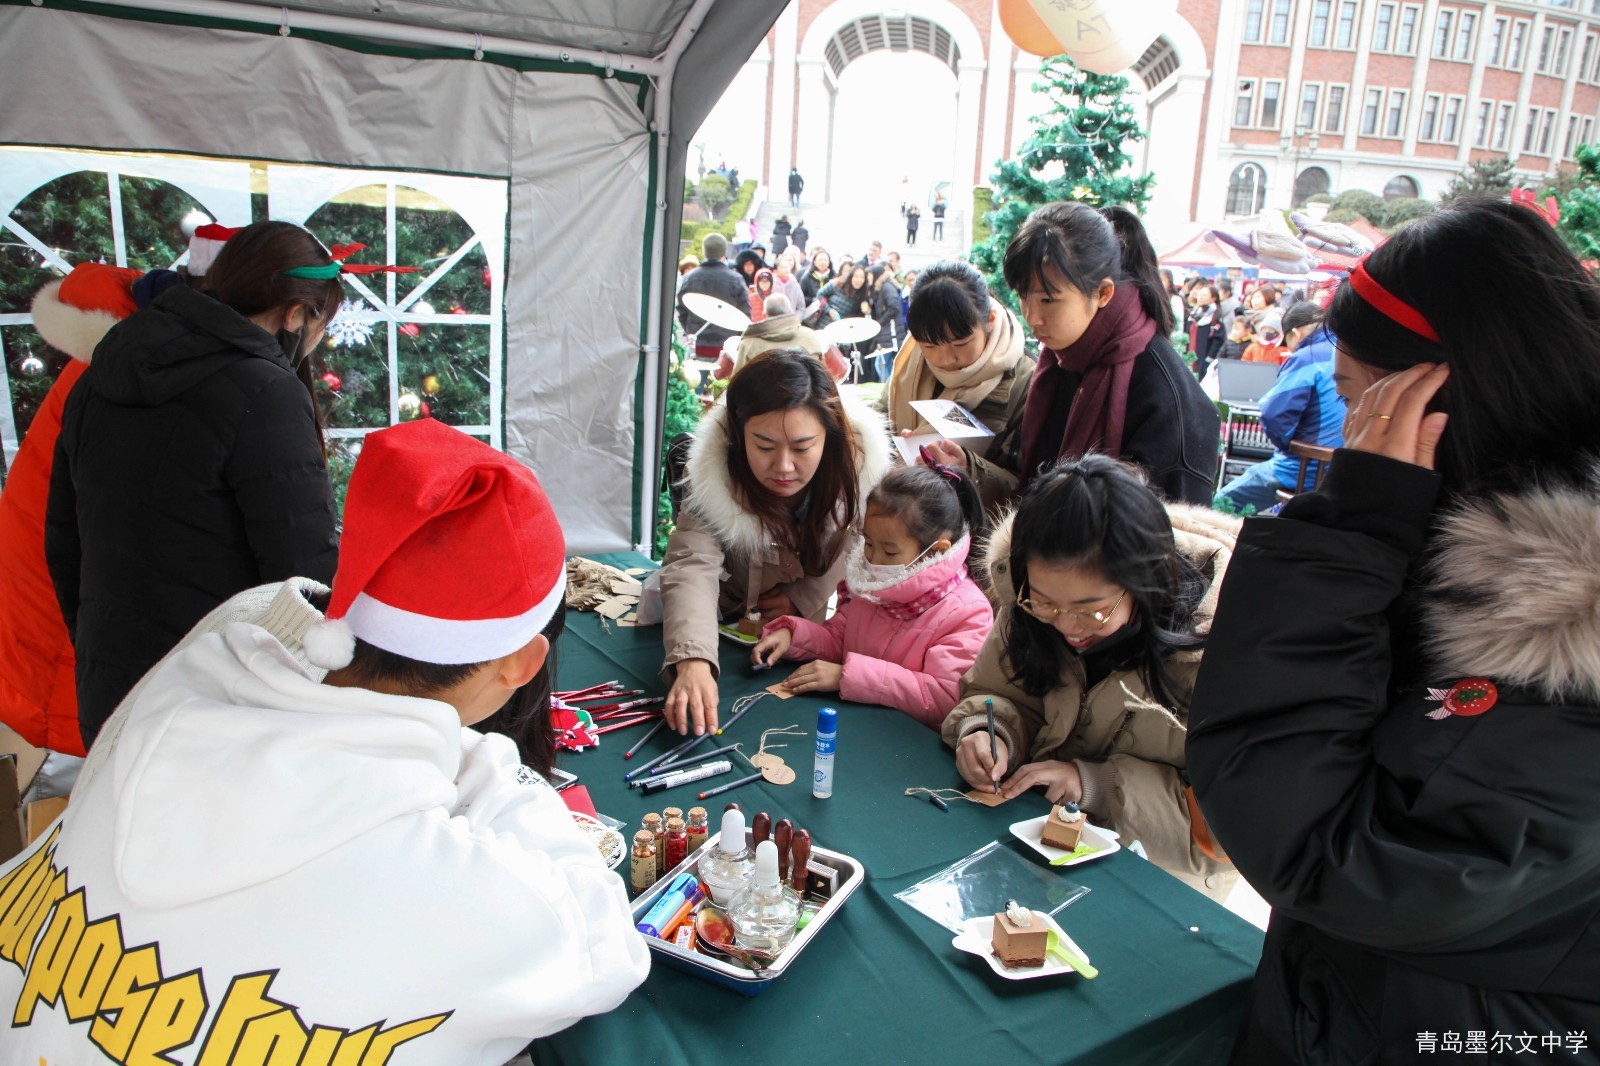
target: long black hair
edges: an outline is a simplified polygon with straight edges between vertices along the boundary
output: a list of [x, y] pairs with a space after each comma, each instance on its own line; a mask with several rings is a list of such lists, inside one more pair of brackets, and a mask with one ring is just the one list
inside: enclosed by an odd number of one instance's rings
[[1008, 247], [1002, 265], [1006, 283], [1021, 299], [1037, 288], [1049, 289], [1045, 269], [1052, 268], [1077, 290], [1086, 295], [1096, 294], [1103, 279], [1136, 287], [1142, 308], [1164, 336], [1175, 329], [1169, 294], [1160, 276], [1157, 256], [1137, 215], [1120, 205], [1096, 209], [1075, 201], [1051, 203], [1032, 211]]
[[919, 274], [907, 308], [907, 331], [920, 345], [941, 345], [963, 341], [986, 325], [990, 311], [990, 293], [982, 274], [969, 263], [957, 260], [943, 260], [928, 267]]
[[[1195, 633], [1194, 613], [1208, 586], [1202, 574], [1177, 548], [1169, 517], [1162, 503], [1134, 469], [1106, 456], [1092, 454], [1058, 465], [1030, 480], [1013, 521], [1009, 560], [1012, 584], [1019, 597], [1025, 593], [1030, 560], [1090, 570], [1125, 589], [1135, 608], [1130, 624], [1138, 627], [1129, 653], [1154, 700], [1183, 717], [1188, 698], [1180, 692], [1166, 661], [1175, 651], [1200, 647], [1204, 639]], [[1073, 653], [1056, 629], [1013, 604], [1000, 613], [1011, 680], [1031, 696], [1040, 697], [1060, 685], [1062, 673]]]
[[281, 309], [286, 315], [296, 306], [304, 307], [307, 319], [301, 330], [300, 355], [291, 368], [309, 395], [318, 437], [326, 459], [325, 417], [317, 397], [311, 358], [303, 345], [314, 319], [324, 329], [338, 313], [344, 293], [340, 279], [304, 279], [285, 274], [285, 270], [296, 267], [332, 265], [333, 260], [315, 236], [300, 226], [281, 221], [261, 221], [243, 228], [225, 243], [210, 268], [198, 284], [205, 291], [246, 318]]
[[[1435, 343], [1394, 322], [1345, 283], [1334, 296], [1325, 321], [1342, 351], [1357, 361], [1393, 373], [1423, 362], [1447, 362], [1451, 376], [1431, 407], [1450, 414], [1437, 454], [1437, 466], [1451, 495], [1513, 487], [1532, 477], [1581, 478], [1600, 452], [1600, 421], [1593, 410], [1600, 395], [1600, 287], [1539, 212], [1505, 199], [1459, 200], [1398, 231], [1365, 261], [1365, 270], [1390, 293], [1419, 312], [1440, 338]], [[1537, 331], [1527, 328], [1530, 312], [1540, 323]]]
[[920, 548], [925, 550], [943, 536], [954, 542], [967, 532], [975, 541], [987, 530], [987, 518], [978, 492], [969, 480], [948, 466], [935, 469], [918, 465], [899, 468], [886, 475], [868, 496], [867, 506], [900, 520]]

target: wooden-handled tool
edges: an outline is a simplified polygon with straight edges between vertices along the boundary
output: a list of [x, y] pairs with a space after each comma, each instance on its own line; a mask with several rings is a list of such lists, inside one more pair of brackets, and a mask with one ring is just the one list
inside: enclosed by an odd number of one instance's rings
[[792, 865], [792, 887], [803, 899], [809, 887], [808, 865], [811, 852], [811, 834], [806, 829], [795, 829], [793, 833], [791, 843]]
[[778, 850], [779, 878], [780, 882], [787, 880], [790, 857], [790, 850], [794, 828], [791, 819], [783, 818], [776, 823], [773, 838]]

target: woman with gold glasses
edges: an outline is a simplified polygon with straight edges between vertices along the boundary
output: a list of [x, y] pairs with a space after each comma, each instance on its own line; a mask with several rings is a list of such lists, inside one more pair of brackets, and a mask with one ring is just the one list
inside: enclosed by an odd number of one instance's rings
[[[1204, 510], [1162, 504], [1135, 469], [1104, 456], [1090, 455], [1032, 478], [1016, 512], [998, 523], [987, 550], [987, 565], [999, 611], [995, 627], [962, 684], [962, 699], [943, 723], [942, 736], [956, 751], [958, 769], [972, 787], [1014, 798], [1038, 788], [1051, 804], [1077, 803], [1095, 823], [1116, 830], [1125, 844], [1138, 839], [1152, 861], [1220, 901], [1238, 876], [1211, 840], [1189, 794], [1184, 759], [1187, 707], [1216, 596], [1239, 526], [1239, 520]], [[987, 726], [991, 704], [995, 726], [993, 748]]]

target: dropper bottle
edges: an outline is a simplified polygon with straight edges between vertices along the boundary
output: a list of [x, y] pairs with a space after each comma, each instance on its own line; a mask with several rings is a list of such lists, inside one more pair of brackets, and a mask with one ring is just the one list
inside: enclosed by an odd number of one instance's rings
[[757, 846], [754, 878], [734, 900], [728, 911], [729, 920], [733, 927], [736, 945], [747, 950], [776, 956], [795, 936], [800, 910], [799, 898], [779, 878], [778, 846], [772, 841], [765, 841]]
[[750, 880], [754, 873], [754, 864], [746, 842], [744, 814], [735, 808], [725, 811], [722, 818], [721, 833], [717, 843], [699, 863], [699, 877], [707, 886], [713, 903], [725, 909]]

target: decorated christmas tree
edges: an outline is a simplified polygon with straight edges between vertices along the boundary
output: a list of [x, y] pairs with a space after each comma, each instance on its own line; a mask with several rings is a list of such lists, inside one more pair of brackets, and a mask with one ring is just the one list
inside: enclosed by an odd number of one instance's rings
[[1120, 75], [1104, 76], [1081, 70], [1064, 56], [1046, 60], [1034, 91], [1048, 96], [1050, 109], [1032, 119], [1033, 131], [1011, 160], [1000, 163], [991, 179], [993, 209], [989, 212], [990, 237], [972, 249], [972, 261], [985, 273], [995, 294], [1015, 310], [1021, 310], [1015, 296], [1003, 282], [1002, 267], [1005, 250], [1029, 214], [1039, 205], [1073, 199], [1097, 207], [1117, 203], [1141, 212], [1151, 196], [1153, 175], [1136, 176], [1129, 171], [1134, 160], [1124, 147], [1145, 138], [1135, 108], [1128, 98], [1128, 80]]
[[[81, 171], [58, 177], [28, 194], [10, 213], [15, 222], [69, 264], [116, 261], [108, 182], [104, 172]], [[126, 265], [141, 270], [171, 267], [188, 246], [180, 221], [198, 205], [191, 196], [167, 182], [121, 174], [118, 192], [123, 208]], [[30, 324], [0, 326], [15, 426], [20, 441], [68, 357], [46, 344]], [[37, 289], [61, 275], [38, 251], [9, 232], [0, 242], [0, 314], [27, 314]]]

